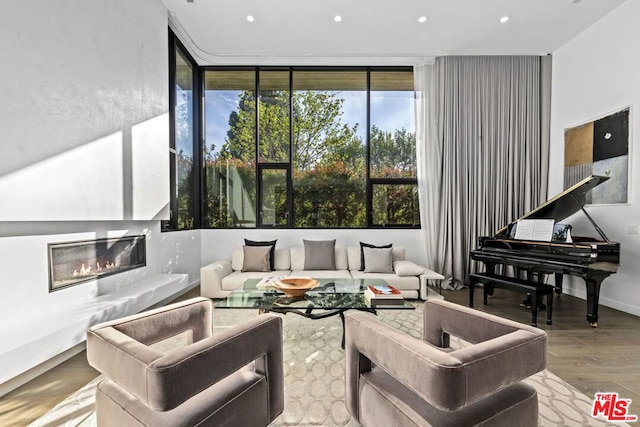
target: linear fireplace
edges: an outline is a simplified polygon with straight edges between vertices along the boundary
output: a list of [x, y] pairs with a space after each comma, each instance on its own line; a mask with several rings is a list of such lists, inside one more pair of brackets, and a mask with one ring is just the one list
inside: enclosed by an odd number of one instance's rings
[[49, 276], [49, 292], [54, 291], [101, 277], [116, 274], [146, 266], [146, 243], [144, 234], [137, 236], [126, 236], [118, 238], [106, 238], [71, 242], [53, 243], [48, 244]]

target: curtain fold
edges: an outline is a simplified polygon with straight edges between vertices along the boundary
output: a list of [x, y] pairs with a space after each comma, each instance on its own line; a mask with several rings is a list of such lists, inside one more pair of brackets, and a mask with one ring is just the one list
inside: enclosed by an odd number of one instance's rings
[[435, 90], [435, 73], [433, 64], [426, 64], [414, 66], [414, 81], [416, 101], [416, 139], [417, 171], [422, 242], [425, 255], [425, 265], [435, 271], [442, 271], [444, 265], [438, 261], [437, 251], [444, 243], [444, 236], [439, 230], [438, 211], [435, 207], [440, 206], [439, 191], [431, 191], [439, 188], [439, 178], [441, 174], [441, 146], [433, 143], [436, 137], [435, 104], [436, 97]]
[[546, 200], [548, 168], [548, 138], [541, 138], [541, 59], [537, 56], [484, 56], [462, 57], [436, 57], [435, 65], [415, 66], [416, 109], [417, 117], [416, 130], [418, 161], [418, 177], [423, 239], [425, 244], [426, 264], [446, 277], [443, 287], [456, 289], [463, 287], [470, 269], [469, 251], [476, 247], [478, 236], [492, 236], [498, 230]]

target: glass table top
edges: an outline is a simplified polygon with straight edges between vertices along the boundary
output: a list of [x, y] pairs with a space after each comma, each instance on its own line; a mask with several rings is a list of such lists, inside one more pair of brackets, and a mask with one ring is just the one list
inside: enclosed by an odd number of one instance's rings
[[405, 299], [402, 304], [368, 306], [364, 298], [364, 291], [367, 286], [380, 286], [389, 285], [386, 281], [379, 279], [315, 279], [320, 282], [318, 286], [306, 292], [304, 296], [296, 298], [288, 297], [283, 293], [275, 289], [272, 285], [265, 283], [260, 279], [249, 279], [229, 294], [227, 298], [216, 303], [216, 308], [252, 308], [256, 309], [284, 311], [288, 309], [293, 310], [329, 310], [364, 309], [368, 310], [383, 309], [415, 309], [414, 305]]

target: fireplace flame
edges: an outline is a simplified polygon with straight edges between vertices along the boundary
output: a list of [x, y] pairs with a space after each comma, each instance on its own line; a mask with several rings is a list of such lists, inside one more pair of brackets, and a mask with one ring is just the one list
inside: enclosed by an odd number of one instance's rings
[[96, 263], [95, 270], [87, 263], [82, 263], [79, 270], [74, 270], [72, 274], [73, 277], [80, 277], [89, 276], [107, 271], [118, 267], [114, 262], [106, 261], [102, 266], [98, 260]]

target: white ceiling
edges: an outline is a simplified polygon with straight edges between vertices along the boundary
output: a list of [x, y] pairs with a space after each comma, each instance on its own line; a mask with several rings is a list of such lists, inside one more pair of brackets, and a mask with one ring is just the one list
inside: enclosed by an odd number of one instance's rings
[[[438, 56], [453, 55], [547, 54], [553, 52], [620, 4], [625, 0], [315, 0], [193, 0], [162, 0], [169, 12], [170, 26], [200, 64], [285, 64], [289, 65], [310, 64], [413, 64]], [[505, 15], [511, 19], [502, 25], [498, 20]], [[419, 16], [427, 16], [427, 22], [418, 23]], [[342, 22], [334, 22], [334, 15], [342, 16]], [[247, 22], [246, 15], [253, 15], [254, 22]]]

